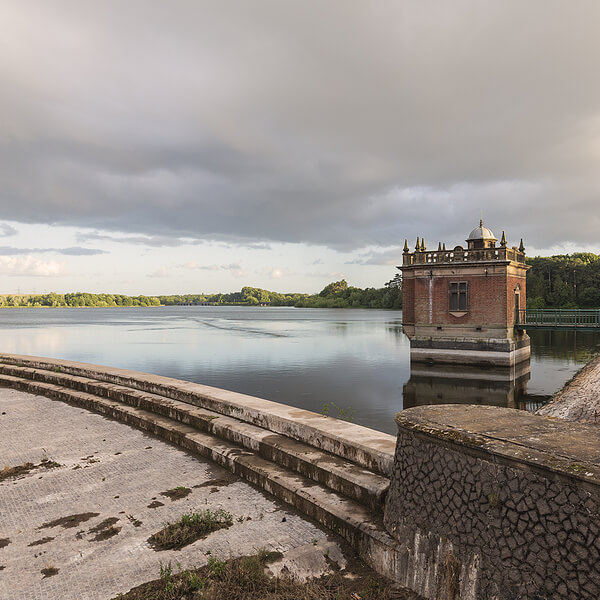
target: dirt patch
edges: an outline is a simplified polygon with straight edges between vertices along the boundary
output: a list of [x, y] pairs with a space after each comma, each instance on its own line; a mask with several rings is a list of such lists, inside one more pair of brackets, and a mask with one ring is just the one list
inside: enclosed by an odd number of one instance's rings
[[128, 520], [129, 520], [134, 527], [139, 527], [143, 524], [140, 520], [136, 518], [132, 515], [126, 515]]
[[172, 549], [179, 549], [196, 541], [205, 537], [214, 531], [225, 528], [229, 528], [233, 523], [233, 516], [229, 513], [221, 509], [214, 510], [207, 509], [202, 511], [185, 514], [177, 521], [166, 525], [163, 529], [152, 535], [148, 540], [149, 544], [157, 551]]
[[48, 566], [40, 571], [44, 576], [43, 578], [51, 577], [52, 576], [57, 575], [59, 571], [60, 570], [53, 566]]
[[93, 538], [89, 541], [96, 542], [103, 541], [115, 536], [121, 531], [121, 527], [116, 527], [112, 526], [105, 529], [100, 532]]
[[207, 481], [193, 486], [194, 488], [198, 488], [211, 487], [211, 493], [215, 489], [220, 487], [224, 487], [229, 485], [235, 482], [235, 479], [218, 478], [216, 479]]
[[95, 526], [89, 529], [88, 533], [97, 534], [90, 541], [96, 542], [103, 541], [115, 536], [121, 531], [121, 527], [115, 527], [115, 525], [120, 519], [116, 517], [111, 517], [104, 520]]
[[48, 522], [38, 527], [38, 529], [49, 528], [60, 526], [64, 528], [70, 528], [77, 527], [81, 523], [85, 522], [94, 517], [99, 516], [99, 513], [89, 512], [85, 513], [80, 513], [67, 516]]
[[36, 469], [43, 468], [50, 469], [62, 466], [57, 462], [46, 459], [44, 459], [37, 465], [33, 463], [29, 462], [24, 463], [24, 464], [12, 467], [5, 465], [0, 472], [0, 481], [6, 480], [27, 474]]
[[45, 537], [28, 544], [29, 547], [45, 544], [55, 539], [54, 537]]
[[151, 509], [157, 508], [164, 505], [165, 504], [159, 501], [155, 500], [156, 501], [152, 501], [147, 507], [148, 508], [153, 508]]
[[5, 465], [0, 473], [0, 481], [26, 474], [37, 467], [31, 462], [27, 462], [23, 464], [18, 466], [12, 467]]
[[10, 538], [0, 538], [0, 549], [6, 547], [11, 542]]
[[407, 590], [397, 588], [393, 583], [361, 564], [358, 570], [346, 571], [338, 571], [328, 576], [302, 583], [286, 578], [275, 578], [266, 574], [265, 565], [281, 556], [279, 553], [260, 552], [258, 555], [234, 559], [223, 562], [213, 559], [205, 566], [199, 569], [181, 571], [175, 574], [170, 563], [161, 567], [160, 578], [134, 588], [118, 598], [122, 600], [218, 600], [223, 598], [253, 600], [332, 600], [358, 598], [362, 600], [418, 600], [418, 596]]
[[170, 498], [172, 502], [173, 501], [183, 498], [187, 496], [191, 493], [191, 489], [183, 486], [179, 486], [172, 489], [166, 491], [160, 492], [160, 495]]
[[115, 517], [111, 517], [102, 521], [98, 524], [88, 530], [88, 533], [97, 533], [110, 527], [119, 521], [119, 518]]

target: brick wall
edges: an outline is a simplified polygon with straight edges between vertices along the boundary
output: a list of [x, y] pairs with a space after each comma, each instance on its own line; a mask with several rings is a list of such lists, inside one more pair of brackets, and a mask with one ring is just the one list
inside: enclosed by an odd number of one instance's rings
[[[403, 322], [407, 324], [473, 326], [481, 326], [492, 325], [510, 328], [515, 323], [515, 287], [520, 286], [520, 307], [524, 309], [526, 300], [526, 286], [524, 273], [516, 275], [509, 266], [496, 265], [488, 270], [485, 266], [469, 264], [463, 268], [454, 266], [450, 269], [410, 271], [405, 274], [403, 290]], [[468, 308], [465, 315], [457, 316], [449, 313], [449, 283], [468, 282]]]
[[[414, 280], [414, 315], [416, 323], [425, 324], [471, 325], [502, 324], [507, 322], [507, 278], [505, 274], [488, 276], [467, 275], [433, 276]], [[461, 317], [451, 315], [449, 311], [449, 286], [450, 282], [468, 282], [468, 313]]]
[[403, 323], [408, 324], [414, 324], [415, 315], [414, 282], [415, 280], [411, 278], [405, 278], [403, 281], [403, 306], [402, 311]]

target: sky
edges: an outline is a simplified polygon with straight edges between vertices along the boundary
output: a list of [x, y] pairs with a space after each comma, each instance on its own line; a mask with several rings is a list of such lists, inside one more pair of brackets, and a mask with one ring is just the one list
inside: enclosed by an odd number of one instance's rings
[[543, 0], [489, 2], [458, 0], [251, 0], [88, 0], [0, 1], [0, 293], [70, 291], [159, 294], [236, 291], [247, 285], [285, 292], [314, 292], [343, 277], [352, 285], [380, 287], [395, 275], [405, 237], [413, 247], [418, 235], [430, 246], [462, 244], [481, 217], [499, 238], [504, 229], [510, 246], [523, 239], [529, 256], [600, 250], [600, 79], [598, 75], [600, 2]]

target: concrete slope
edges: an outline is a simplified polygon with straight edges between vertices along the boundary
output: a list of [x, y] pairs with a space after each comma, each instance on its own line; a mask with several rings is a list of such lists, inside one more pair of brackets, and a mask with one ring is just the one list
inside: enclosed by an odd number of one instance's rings
[[377, 512], [381, 511], [385, 494], [389, 486], [389, 480], [385, 477], [372, 472], [347, 460], [282, 435], [190, 404], [125, 386], [60, 372], [0, 363], [0, 373], [24, 379], [53, 384], [57, 386], [85, 392], [142, 409], [190, 425], [199, 430], [208, 432], [219, 438], [233, 442], [253, 451], [259, 455], [296, 472], [367, 506]]
[[389, 477], [392, 473], [396, 438], [391, 435], [301, 409], [255, 397], [194, 383], [156, 375], [121, 369], [63, 360], [0, 353], [0, 363], [27, 367], [70, 374], [125, 386], [198, 406], [291, 438], [350, 461], [371, 471]]
[[[67, 361], [50, 362], [40, 359], [18, 360], [0, 357], [0, 384], [65, 402], [92, 410], [154, 434], [189, 451], [210, 459], [299, 510], [346, 539], [366, 562], [385, 575], [391, 576], [397, 571], [397, 548], [382, 524], [382, 503], [389, 484], [387, 478], [341, 456], [234, 417], [160, 394], [161, 386], [154, 382], [151, 391], [141, 390], [142, 385], [125, 386], [126, 377], [121, 373], [118, 377], [91, 377], [101, 373], [101, 368], [70, 367]], [[339, 447], [349, 446], [351, 440], [345, 440]], [[136, 373], [136, 384], [142, 374]], [[300, 437], [310, 437], [301, 431]]]

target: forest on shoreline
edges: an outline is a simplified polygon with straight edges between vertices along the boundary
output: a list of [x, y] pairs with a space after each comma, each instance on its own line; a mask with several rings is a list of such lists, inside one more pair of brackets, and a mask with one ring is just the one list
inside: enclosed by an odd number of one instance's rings
[[130, 296], [119, 294], [97, 294], [80, 292], [63, 294], [52, 293], [44, 294], [0, 295], [0, 307], [139, 307], [191, 305], [229, 306], [233, 305], [248, 306], [288, 306], [318, 308], [377, 308], [400, 309], [402, 305], [401, 279], [399, 274], [381, 288], [369, 288], [363, 289], [349, 286], [345, 280], [329, 283], [320, 293], [312, 295], [300, 293], [280, 293], [252, 287], [243, 287], [240, 292], [209, 294], [161, 295], [157, 296]]
[[557, 255], [549, 257], [537, 257], [527, 258], [527, 264], [531, 267], [527, 274], [527, 308], [600, 308], [600, 255], [589, 253], [575, 253], [570, 255]]
[[[402, 279], [399, 273], [380, 288], [359, 288], [351, 286], [344, 280], [332, 282], [317, 294], [295, 293], [282, 293], [247, 286], [234, 293], [133, 296], [118, 294], [97, 294], [81, 292], [62, 294], [53, 293], [43, 294], [22, 294], [0, 295], [0, 307], [112, 307], [197, 305], [286, 306], [317, 308], [369, 308], [402, 309]], [[549, 257], [527, 257], [527, 263], [530, 267], [527, 276], [527, 308], [600, 308], [600, 255], [589, 253], [575, 253], [570, 255], [557, 255]]]

